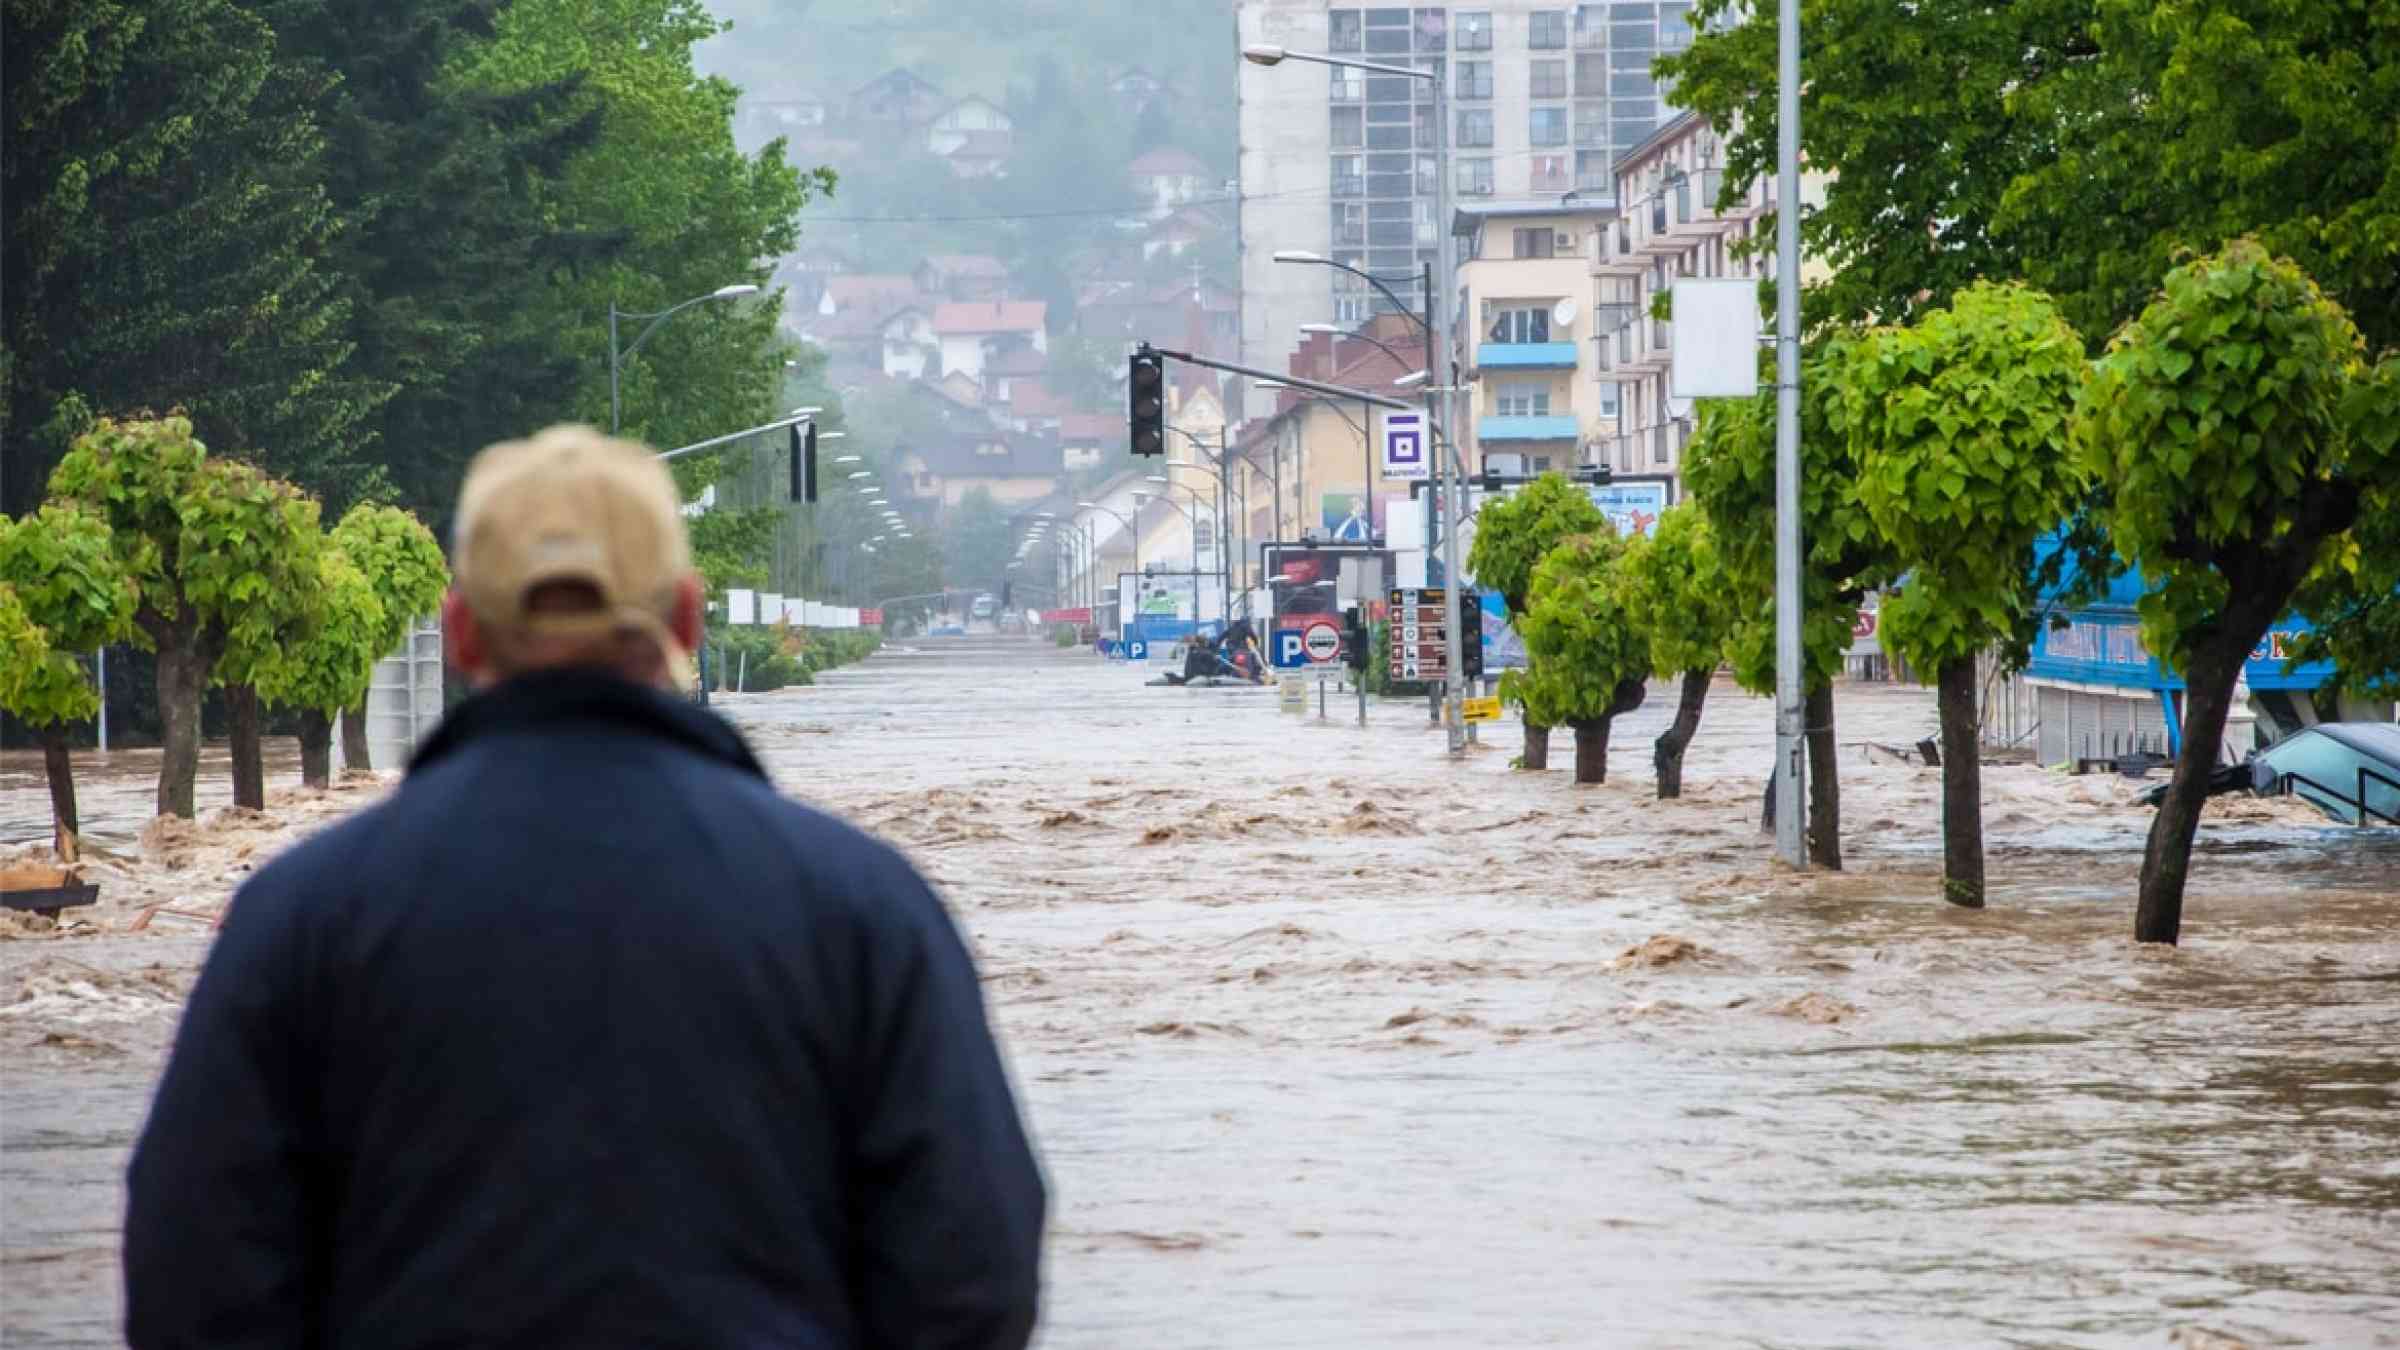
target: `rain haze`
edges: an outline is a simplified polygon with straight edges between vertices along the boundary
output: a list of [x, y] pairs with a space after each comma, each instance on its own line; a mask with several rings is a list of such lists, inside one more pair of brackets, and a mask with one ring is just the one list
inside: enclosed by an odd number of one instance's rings
[[[300, 843], [451, 782], [409, 756], [538, 683], [484, 624], [460, 488], [479, 449], [574, 423], [664, 457], [689, 543], [690, 643], [669, 600], [628, 626], [673, 756], [729, 726], [776, 792], [897, 848], [956, 923], [1046, 1193], [1031, 1344], [1043, 1347], [2400, 1346], [2400, 291], [2400, 31], [2377, 5], [2210, 5], [2239, 23], [2077, 0], [2037, 16], [1960, 1], [1811, 0], [1804, 20], [1719, 0], [1380, 7], [1315, 0], [503, 0], [163, 0], [156, 19], [7, 0], [0, 626], [0, 1345], [148, 1345], [128, 1320], [128, 1164], [242, 887]], [[695, 1014], [687, 1052], [787, 1118], [827, 1109], [749, 1058], [761, 1036]], [[525, 930], [560, 943], [580, 883], [533, 881]], [[555, 801], [462, 799], [486, 831], [590, 796], [563, 779]], [[687, 820], [678, 769], [639, 812]], [[925, 1097], [938, 1130], [978, 1110], [944, 1088]], [[750, 942], [693, 920], [676, 944]]]

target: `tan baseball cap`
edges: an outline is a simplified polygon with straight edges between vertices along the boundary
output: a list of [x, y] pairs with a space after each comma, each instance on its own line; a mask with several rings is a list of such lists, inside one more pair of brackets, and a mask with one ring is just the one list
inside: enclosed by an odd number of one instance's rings
[[[676, 486], [665, 466], [645, 447], [581, 425], [558, 425], [527, 439], [494, 444], [480, 453], [467, 470], [455, 522], [455, 574], [464, 599], [481, 624], [526, 633], [584, 635], [632, 629], [655, 638], [679, 687], [694, 682], [689, 655], [665, 624], [679, 584], [694, 571]], [[598, 613], [529, 613], [527, 602], [536, 587], [561, 580], [592, 585], [603, 602]]]

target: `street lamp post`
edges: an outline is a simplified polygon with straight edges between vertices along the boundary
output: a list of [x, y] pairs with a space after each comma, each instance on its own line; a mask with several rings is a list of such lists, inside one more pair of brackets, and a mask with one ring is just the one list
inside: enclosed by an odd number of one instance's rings
[[[710, 293], [686, 300], [661, 311], [643, 313], [620, 311], [612, 298], [608, 312], [610, 353], [611, 435], [617, 435], [621, 429], [620, 368], [622, 360], [632, 356], [662, 322], [674, 314], [697, 304], [755, 294], [759, 289], [758, 285], [744, 283], [724, 286]], [[646, 319], [650, 321], [621, 353], [618, 346], [619, 319]]]
[[[1076, 504], [1079, 509], [1099, 512], [1107, 515], [1119, 522], [1125, 529], [1130, 541], [1133, 573], [1138, 576], [1141, 570], [1139, 546], [1140, 542], [1138, 523], [1112, 509], [1092, 501], [1080, 501]], [[1094, 550], [1094, 566], [1097, 567], [1097, 530], [1087, 526]], [[1095, 574], [1093, 594], [1095, 607], [1098, 593]]]
[[[1460, 674], [1463, 614], [1462, 573], [1458, 551], [1459, 524], [1464, 520], [1466, 490], [1463, 460], [1455, 436], [1448, 434], [1457, 382], [1450, 342], [1441, 333], [1439, 291], [1428, 277], [1424, 290], [1426, 345], [1427, 411], [1437, 443], [1447, 448], [1449, 465], [1447, 528], [1443, 531], [1446, 604], [1446, 689], [1449, 714], [1446, 728], [1449, 753], [1456, 757], [1464, 754], [1463, 685]], [[1454, 236], [1451, 220], [1452, 167], [1449, 161], [1450, 115], [1445, 55], [1430, 70], [1293, 51], [1269, 43], [1244, 46], [1243, 59], [1269, 67], [1288, 59], [1431, 81], [1434, 110], [1438, 281], [1446, 289], [1455, 275]], [[1287, 260], [1321, 262], [1364, 277], [1404, 312], [1408, 312], [1380, 281], [1366, 272], [1311, 255], [1297, 255]], [[1276, 261], [1286, 261], [1287, 254], [1277, 253]]]

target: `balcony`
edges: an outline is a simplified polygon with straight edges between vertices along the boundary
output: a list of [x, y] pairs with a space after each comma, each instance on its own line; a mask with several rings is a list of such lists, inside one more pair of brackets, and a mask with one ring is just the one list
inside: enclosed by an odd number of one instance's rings
[[1597, 276], [1639, 276], [1649, 271], [1648, 261], [1634, 252], [1630, 230], [1622, 220], [1611, 227], [1603, 227], [1599, 233], [1600, 245], [1592, 270]]
[[1551, 342], [1481, 343], [1476, 350], [1476, 364], [1479, 369], [1509, 371], [1574, 369], [1578, 363], [1575, 344], [1571, 341]]
[[1510, 442], [1573, 441], [1580, 435], [1576, 418], [1570, 415], [1523, 415], [1519, 416], [1485, 416], [1478, 419], [1477, 434], [1481, 443]]

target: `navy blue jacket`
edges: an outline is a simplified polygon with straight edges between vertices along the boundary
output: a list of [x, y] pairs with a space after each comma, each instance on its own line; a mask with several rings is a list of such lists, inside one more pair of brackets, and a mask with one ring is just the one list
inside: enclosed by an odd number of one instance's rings
[[713, 715], [596, 673], [519, 678], [467, 701], [436, 728], [391, 799], [289, 851], [242, 888], [197, 984], [132, 1165], [124, 1250], [128, 1340], [137, 1347], [1023, 1347], [1034, 1323], [1045, 1194], [985, 1019], [976, 972], [942, 905], [898, 853], [776, 793], [736, 733]]

